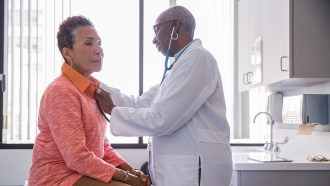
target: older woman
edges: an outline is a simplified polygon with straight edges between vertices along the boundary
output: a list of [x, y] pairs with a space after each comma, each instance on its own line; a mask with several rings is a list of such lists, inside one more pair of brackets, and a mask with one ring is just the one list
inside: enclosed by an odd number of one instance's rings
[[135, 186], [150, 185], [149, 178], [140, 171], [135, 170], [121, 157], [117, 153], [110, 145], [106, 137], [106, 122], [98, 109], [94, 96], [94, 91], [99, 85], [99, 81], [90, 75], [101, 70], [102, 66], [103, 51], [101, 45], [101, 40], [92, 23], [86, 18], [82, 16], [73, 16], [63, 21], [59, 28], [57, 35], [59, 49], [65, 61], [62, 66], [62, 74], [58, 77], [47, 87], [41, 100], [38, 124], [40, 132], [36, 138], [33, 151], [33, 159], [28, 181], [30, 185], [84, 185], [121, 186], [133, 185]]

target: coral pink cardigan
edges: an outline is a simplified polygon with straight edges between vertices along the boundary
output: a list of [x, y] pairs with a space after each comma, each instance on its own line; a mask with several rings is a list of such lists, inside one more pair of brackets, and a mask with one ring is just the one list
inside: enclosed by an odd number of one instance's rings
[[105, 182], [109, 182], [115, 171], [115, 167], [125, 162], [110, 145], [106, 137], [106, 127], [107, 123], [98, 110], [93, 94], [96, 87], [100, 84], [95, 78], [91, 77], [87, 79], [65, 63], [62, 65], [62, 74], [57, 78], [47, 87], [41, 100], [38, 121], [38, 127], [40, 131], [36, 138], [33, 150], [33, 158], [28, 181], [30, 186], [41, 185], [72, 185], [83, 175]]

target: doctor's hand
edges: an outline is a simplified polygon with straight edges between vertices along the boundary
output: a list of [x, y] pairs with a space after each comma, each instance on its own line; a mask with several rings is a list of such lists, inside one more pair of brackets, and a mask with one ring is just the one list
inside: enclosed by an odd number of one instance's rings
[[112, 110], [115, 106], [111, 97], [111, 93], [104, 90], [105, 89], [97, 88], [94, 93], [94, 96], [97, 101], [98, 101], [100, 106], [104, 112], [110, 115], [111, 115]]

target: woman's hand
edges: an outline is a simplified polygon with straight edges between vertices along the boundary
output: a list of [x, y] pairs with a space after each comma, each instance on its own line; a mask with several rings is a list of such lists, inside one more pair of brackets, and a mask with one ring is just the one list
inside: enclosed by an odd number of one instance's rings
[[[115, 180], [134, 186], [151, 186], [150, 179], [149, 177], [145, 175], [141, 172], [140, 173], [135, 171], [133, 174], [128, 172], [117, 168], [115, 173], [112, 178], [114, 180]], [[138, 174], [136, 175], [133, 175], [135, 174]], [[144, 175], [141, 175], [142, 174]]]
[[136, 175], [134, 176], [140, 177], [141, 181], [147, 184], [146, 185], [146, 186], [150, 186], [151, 185], [151, 181], [150, 176], [145, 175], [143, 172], [137, 169], [132, 169], [131, 172], [131, 174]]
[[104, 112], [110, 115], [111, 115], [112, 110], [115, 106], [111, 97], [111, 93], [104, 90], [100, 88], [97, 88], [94, 93], [95, 100], [96, 99], [99, 103], [99, 104]]
[[128, 179], [126, 183], [133, 186], [151, 186], [151, 184], [150, 177], [145, 175], [141, 172], [143, 175], [144, 176], [140, 175], [141, 176], [134, 175], [129, 173], [129, 175]]

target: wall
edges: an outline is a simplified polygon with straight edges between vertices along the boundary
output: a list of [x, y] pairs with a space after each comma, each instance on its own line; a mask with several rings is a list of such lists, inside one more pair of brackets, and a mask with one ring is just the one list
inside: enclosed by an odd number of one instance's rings
[[[300, 158], [307, 158], [308, 156], [313, 154], [318, 155], [323, 155], [330, 159], [330, 150], [329, 146], [330, 138], [330, 132], [317, 131], [319, 127], [316, 126], [311, 134], [307, 134], [303, 135], [298, 133], [298, 129], [284, 129], [280, 127], [279, 128], [275, 128], [274, 132], [274, 136], [275, 140], [274, 141], [278, 142], [283, 141], [286, 136], [290, 138], [288, 143], [284, 145], [279, 145], [282, 151], [288, 153], [288, 157], [292, 151], [293, 152], [300, 155]], [[305, 94], [330, 94], [330, 83], [326, 83], [324, 84], [316, 85], [293, 90], [282, 93], [285, 95], [295, 95], [304, 93]], [[329, 131], [329, 126], [327, 126], [327, 131]]]
[[[32, 149], [19, 149], [15, 150], [9, 149], [2, 149], [0, 152], [0, 185], [2, 186], [7, 185], [5, 186], [12, 185], [24, 185], [25, 180], [27, 179], [29, 170], [31, 165], [32, 155]], [[136, 168], [140, 168], [143, 163], [148, 160], [148, 153], [146, 149], [117, 149], [118, 153], [124, 157], [132, 166]]]
[[301, 159], [305, 160], [308, 156], [313, 155], [322, 155], [330, 159], [330, 150], [329, 146], [330, 136], [330, 132], [326, 132], [314, 131], [310, 134], [305, 134], [305, 135], [298, 133], [298, 129], [280, 129], [274, 128], [274, 142], [279, 142], [283, 141], [285, 137], [289, 137], [289, 140], [287, 144], [282, 144], [278, 145], [281, 152], [281, 156], [289, 159], [293, 159], [297, 160]]

